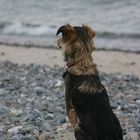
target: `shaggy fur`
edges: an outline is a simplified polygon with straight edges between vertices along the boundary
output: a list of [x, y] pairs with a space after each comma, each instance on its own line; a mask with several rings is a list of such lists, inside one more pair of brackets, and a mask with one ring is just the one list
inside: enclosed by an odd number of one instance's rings
[[58, 46], [63, 50], [66, 62], [68, 67], [64, 75], [65, 87], [65, 91], [66, 103], [67, 113], [71, 123], [74, 129], [76, 140], [122, 140], [123, 138], [122, 134], [122, 130], [119, 122], [112, 110], [110, 106], [109, 100], [106, 89], [105, 89], [100, 80], [96, 65], [93, 61], [92, 56], [91, 57], [92, 52], [95, 48], [92, 40], [96, 33], [89, 27], [84, 25], [81, 27], [68, 25], [64, 25], [58, 29], [57, 34], [62, 33], [62, 37], [58, 41]]

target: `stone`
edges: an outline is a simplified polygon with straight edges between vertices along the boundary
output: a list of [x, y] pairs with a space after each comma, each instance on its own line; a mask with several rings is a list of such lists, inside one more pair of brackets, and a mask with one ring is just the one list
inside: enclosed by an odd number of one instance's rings
[[31, 109], [30, 115], [30, 119], [31, 121], [35, 121], [36, 119], [41, 117], [41, 114], [39, 110], [35, 109], [33, 109], [32, 111]]
[[34, 136], [24, 136], [19, 139], [21, 140], [36, 140], [38, 139]]
[[34, 128], [32, 132], [36, 137], [39, 136], [39, 130], [35, 129]]
[[24, 134], [32, 132], [34, 128], [34, 126], [30, 125], [29, 125], [22, 127], [21, 130]]
[[48, 137], [46, 132], [44, 132], [39, 136], [39, 140], [48, 140]]
[[8, 131], [6, 132], [13, 134], [17, 134], [20, 130], [20, 128], [21, 130], [23, 126], [15, 126], [15, 127], [8, 129]]
[[0, 104], [0, 114], [3, 114], [7, 112], [7, 107], [5, 106], [1, 103]]
[[136, 103], [140, 104], [140, 99], [135, 101], [138, 102]]
[[45, 115], [46, 120], [52, 120], [54, 118], [54, 114], [50, 113], [47, 113], [46, 117]]
[[12, 108], [10, 112], [11, 115], [18, 116], [22, 115], [23, 112], [22, 109], [18, 109]]
[[4, 132], [0, 130], [0, 140], [6, 140], [6, 133], [4, 133]]
[[50, 131], [51, 130], [51, 126], [48, 122], [43, 120], [41, 123], [41, 129], [43, 130]]
[[118, 104], [116, 100], [114, 98], [111, 102], [111, 107], [112, 109], [116, 109], [118, 106]]
[[60, 114], [56, 114], [54, 118], [54, 121], [59, 124], [67, 122], [66, 121], [66, 117], [65, 116]]
[[1, 125], [0, 123], [0, 131], [5, 131], [6, 130], [6, 126], [5, 125]]
[[46, 90], [42, 87], [35, 87], [34, 89], [37, 95], [41, 95], [41, 94], [45, 93]]
[[18, 135], [16, 136], [12, 136], [14, 137], [7, 139], [10, 140], [37, 140], [37, 138], [33, 136], [28, 136]]
[[56, 89], [58, 87], [61, 87], [63, 84], [61, 80], [57, 80], [57, 83], [55, 85]]
[[5, 55], [5, 52], [1, 52], [0, 55], [3, 56]]
[[124, 140], [140, 140], [140, 134], [139, 136], [138, 132], [129, 132], [128, 134], [124, 136]]
[[8, 137], [8, 140], [20, 140], [21, 136], [22, 137], [24, 136], [21, 134], [17, 134], [13, 136], [12, 135], [9, 139]]

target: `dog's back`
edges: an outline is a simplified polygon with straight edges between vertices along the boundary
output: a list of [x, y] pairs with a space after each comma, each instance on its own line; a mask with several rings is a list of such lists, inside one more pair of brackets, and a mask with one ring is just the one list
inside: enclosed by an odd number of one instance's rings
[[[106, 91], [103, 85], [102, 85], [98, 75], [92, 75], [78, 76], [68, 73], [69, 81], [69, 90], [70, 95], [72, 99], [72, 103], [73, 105], [80, 122], [78, 127], [86, 134], [87, 140], [122, 140], [122, 130], [119, 122], [112, 110], [110, 106], [108, 96]], [[76, 136], [77, 138], [84, 134], [81, 134], [78, 130]], [[79, 139], [78, 139], [76, 140], [81, 140]]]

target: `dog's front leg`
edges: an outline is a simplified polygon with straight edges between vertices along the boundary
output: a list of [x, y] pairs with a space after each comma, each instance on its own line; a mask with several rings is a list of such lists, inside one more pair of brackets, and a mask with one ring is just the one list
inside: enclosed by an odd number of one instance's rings
[[65, 95], [66, 107], [66, 111], [70, 122], [73, 128], [74, 130], [75, 128], [78, 124], [78, 118], [74, 109], [71, 99], [71, 90], [70, 83], [70, 79], [69, 75], [66, 74], [64, 77], [65, 81], [64, 79], [65, 83]]
[[65, 93], [66, 105], [66, 109], [69, 120], [73, 128], [74, 130], [78, 124], [78, 118], [72, 104], [70, 96], [67, 94], [69, 93]]
[[78, 124], [78, 118], [76, 114], [74, 109], [73, 108], [68, 111], [68, 116], [71, 124], [74, 130], [77, 126]]

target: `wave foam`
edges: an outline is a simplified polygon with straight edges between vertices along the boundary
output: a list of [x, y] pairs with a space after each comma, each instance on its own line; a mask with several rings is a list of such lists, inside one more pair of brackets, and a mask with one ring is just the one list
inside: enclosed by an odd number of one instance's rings
[[[43, 25], [31, 24], [19, 23], [21, 22], [8, 23], [8, 22], [6, 23], [2, 22], [4, 23], [0, 23], [0, 33], [6, 35], [10, 35], [31, 36], [55, 36], [55, 34], [57, 29], [54, 27], [50, 27]], [[102, 38], [114, 38], [112, 39], [119, 38], [127, 38], [140, 39], [140, 34], [138, 33], [116, 33], [115, 31], [113, 32], [104, 31], [98, 32], [97, 30], [97, 37]]]
[[6, 34], [11, 35], [9, 34], [18, 35], [23, 35], [36, 36], [40, 36], [51, 35], [55, 34], [56, 30], [56, 29], [49, 27], [41, 25], [37, 25], [25, 24], [18, 22], [14, 23], [7, 23], [3, 24], [5, 23], [1, 24], [3, 23], [0, 24], [1, 32], [2, 34]]

